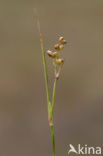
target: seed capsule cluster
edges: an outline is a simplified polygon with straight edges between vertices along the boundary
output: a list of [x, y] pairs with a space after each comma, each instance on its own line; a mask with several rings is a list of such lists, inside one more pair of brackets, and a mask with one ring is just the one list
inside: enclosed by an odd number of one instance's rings
[[56, 58], [59, 54], [58, 52], [53, 52], [49, 50], [47, 50], [47, 52], [48, 56], [52, 58]]
[[[60, 72], [61, 70], [61, 68], [64, 62], [64, 59], [59, 57], [60, 53], [60, 51], [65, 47], [63, 46], [67, 43], [65, 39], [63, 38], [65, 37], [60, 37], [58, 43], [54, 45], [54, 47], [55, 51], [48, 50], [46, 51], [47, 55], [53, 59], [53, 65], [54, 63], [56, 68], [58, 65], [59, 69], [58, 72]], [[58, 75], [59, 73], [56, 74]]]

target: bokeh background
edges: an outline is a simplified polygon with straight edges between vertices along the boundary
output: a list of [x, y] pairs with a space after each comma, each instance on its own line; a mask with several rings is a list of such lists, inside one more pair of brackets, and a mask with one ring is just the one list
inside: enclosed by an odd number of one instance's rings
[[[45, 49], [52, 49], [61, 34], [67, 41], [71, 43], [71, 46], [67, 45], [64, 50], [63, 55], [65, 62], [63, 68], [62, 73], [57, 85], [54, 119], [56, 143], [56, 150], [57, 156], [67, 156], [70, 142], [76, 147], [78, 144], [92, 146], [103, 146], [103, 0], [48, 0], [20, 0], [0, 0], [0, 156], [51, 156], [52, 154], [50, 130], [49, 129], [47, 117], [47, 108], [42, 61], [39, 39], [36, 23], [36, 18], [34, 14], [34, 8], [38, 9]], [[52, 90], [53, 76], [53, 69], [51, 61], [47, 56], [50, 87], [50, 91]]]

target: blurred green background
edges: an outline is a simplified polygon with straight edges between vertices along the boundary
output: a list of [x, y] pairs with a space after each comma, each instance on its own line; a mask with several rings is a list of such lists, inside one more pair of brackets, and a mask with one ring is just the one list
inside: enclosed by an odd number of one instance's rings
[[[63, 56], [65, 60], [61, 76], [57, 85], [54, 119], [56, 142], [56, 148], [57, 156], [67, 156], [68, 148], [70, 143], [76, 146], [79, 144], [91, 146], [103, 146], [103, 0], [50, 0], [20, 0], [0, 0], [0, 156], [51, 156], [51, 139], [47, 117], [47, 108], [42, 61], [39, 39], [36, 23], [36, 18], [34, 14], [34, 8], [38, 9], [45, 49], [52, 49], [55, 43], [57, 44], [58, 36], [64, 36], [65, 39], [73, 45], [71, 46], [67, 45], [63, 52]], [[50, 60], [47, 56], [50, 87], [52, 91], [53, 75], [53, 68]]]

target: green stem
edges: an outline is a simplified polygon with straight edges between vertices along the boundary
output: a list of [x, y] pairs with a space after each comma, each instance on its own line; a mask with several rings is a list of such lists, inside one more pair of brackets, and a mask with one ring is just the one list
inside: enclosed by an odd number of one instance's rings
[[57, 79], [55, 77], [53, 89], [52, 102], [52, 116], [54, 111], [55, 98], [56, 87]]
[[40, 27], [39, 18], [37, 24], [37, 25], [40, 36], [40, 42], [42, 54], [43, 61], [44, 73], [45, 80], [46, 92], [47, 97], [48, 111], [48, 119], [51, 133], [52, 141], [52, 148], [53, 156], [56, 156], [55, 151], [55, 139], [54, 135], [53, 120], [53, 111], [54, 107], [55, 95], [56, 81], [54, 81], [53, 97], [52, 101], [53, 107], [53, 109], [51, 103], [50, 102], [50, 98], [49, 87], [48, 78], [47, 67], [46, 62], [45, 53], [43, 45], [42, 35], [41, 34]]
[[41, 48], [43, 61], [44, 70], [45, 82], [46, 87], [47, 101], [48, 105], [50, 102], [49, 90], [48, 79], [47, 68], [46, 61], [45, 54], [43, 46], [43, 41], [41, 35], [40, 38]]
[[[56, 87], [57, 79], [55, 77], [53, 89], [52, 102], [52, 118], [50, 126], [51, 133], [52, 141], [52, 148], [53, 156], [56, 156], [55, 149], [55, 138], [54, 133], [53, 120], [53, 114], [54, 110], [55, 98]], [[56, 77], [56, 71], [57, 73], [56, 66], [55, 68], [55, 75]]]
[[57, 71], [57, 67], [55, 65], [55, 71], [54, 69], [55, 74], [55, 78], [54, 82], [53, 89], [52, 102], [52, 115], [53, 117], [54, 108], [55, 100], [56, 88], [57, 81], [56, 77]]
[[52, 148], [53, 156], [56, 156], [55, 151], [55, 143], [54, 130], [52, 122], [54, 121], [52, 121], [53, 119], [53, 115], [52, 111], [54, 109], [54, 105], [55, 95], [56, 81], [54, 83], [53, 96], [53, 100], [52, 105], [53, 103], [53, 109], [52, 108], [50, 101], [49, 87], [48, 80], [47, 67], [46, 63], [45, 54], [43, 46], [43, 41], [41, 35], [40, 36], [40, 40], [42, 55], [43, 59], [44, 73], [45, 78], [46, 92], [47, 96], [48, 110], [48, 117], [51, 134], [52, 140]]
[[51, 134], [52, 140], [52, 148], [53, 156], [56, 156], [55, 149], [55, 142], [54, 129], [53, 125], [50, 125]]

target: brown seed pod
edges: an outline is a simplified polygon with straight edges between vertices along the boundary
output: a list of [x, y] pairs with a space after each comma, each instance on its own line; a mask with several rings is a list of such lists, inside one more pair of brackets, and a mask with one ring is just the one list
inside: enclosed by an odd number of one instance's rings
[[52, 58], [56, 58], [59, 54], [58, 52], [53, 52], [52, 57]]
[[53, 52], [49, 50], [47, 50], [46, 53], [47, 53], [49, 57], [54, 58], [55, 58], [60, 54], [57, 52]]
[[64, 47], [64, 45], [62, 43], [60, 46], [59, 44], [59, 48], [61, 51]]
[[59, 43], [60, 42], [64, 40], [64, 37], [60, 37], [59, 39]]
[[68, 42], [65, 40], [63, 40], [62, 44], [66, 44]]
[[60, 50], [59, 45], [60, 44], [56, 44], [55, 46], [54, 44], [54, 48], [57, 50]]
[[64, 45], [62, 44], [57, 44], [53, 47], [57, 50], [62, 50], [64, 47]]
[[67, 43], [65, 39], [64, 41], [64, 37], [60, 37], [59, 40], [60, 43], [62, 44], [66, 44]]
[[60, 58], [56, 59], [56, 64], [59, 65], [63, 64], [64, 63], [64, 59]]
[[46, 52], [48, 55], [49, 56], [51, 57], [52, 55], [52, 51], [48, 50]]

